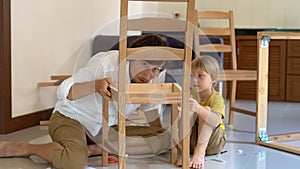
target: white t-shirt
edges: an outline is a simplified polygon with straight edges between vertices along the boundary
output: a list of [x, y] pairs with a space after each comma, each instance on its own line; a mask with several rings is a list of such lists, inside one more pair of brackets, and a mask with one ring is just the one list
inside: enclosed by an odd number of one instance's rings
[[[73, 101], [67, 99], [68, 94], [70, 89], [74, 83], [79, 83], [91, 81], [107, 77], [111, 78], [114, 84], [118, 84], [118, 67], [119, 63], [118, 56], [119, 56], [118, 51], [111, 51], [107, 52], [102, 52], [98, 53], [90, 59], [86, 66], [80, 69], [74, 74], [69, 78], [64, 81], [58, 88], [57, 93], [58, 100], [55, 106], [54, 111], [58, 111], [62, 114], [75, 120], [79, 122], [94, 136], [99, 132], [102, 126], [102, 98], [99, 93], [95, 93]], [[117, 124], [118, 120], [118, 103], [114, 101], [109, 101], [109, 119], [108, 124], [109, 126]], [[140, 104], [126, 104], [125, 108], [126, 116], [135, 112], [136, 108], [140, 106]], [[165, 79], [165, 70], [149, 82], [150, 83], [163, 83]], [[142, 105], [141, 107], [144, 112], [149, 111], [158, 108], [158, 105]], [[129, 63], [127, 60], [126, 67], [126, 83], [130, 83], [131, 80], [129, 76]]]

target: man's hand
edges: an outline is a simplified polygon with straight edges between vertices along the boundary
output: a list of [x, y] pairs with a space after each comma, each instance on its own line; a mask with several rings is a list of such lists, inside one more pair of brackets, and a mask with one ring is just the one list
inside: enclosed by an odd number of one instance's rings
[[105, 99], [108, 100], [112, 100], [112, 94], [111, 96], [110, 86], [112, 83], [112, 82], [111, 78], [103, 78], [105, 79], [96, 80], [95, 84], [96, 84], [95, 88], [98, 93]]

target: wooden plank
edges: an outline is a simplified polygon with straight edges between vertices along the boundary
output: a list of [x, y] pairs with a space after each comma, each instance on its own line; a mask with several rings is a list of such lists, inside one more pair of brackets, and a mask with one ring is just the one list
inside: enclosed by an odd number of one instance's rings
[[207, 19], [227, 19], [229, 18], [229, 14], [227, 12], [217, 11], [198, 11], [198, 15], [197, 13], [198, 18]]
[[209, 27], [210, 28], [206, 27], [200, 27], [202, 28], [198, 29], [199, 31], [199, 35], [212, 36], [229, 36], [231, 34], [230, 29], [231, 28], [221, 28], [217, 27], [219, 28]]
[[232, 50], [232, 49], [231, 45], [215, 44], [205, 44], [201, 45], [201, 43], [199, 47], [200, 52], [231, 52]]
[[51, 78], [51, 80], [64, 80], [72, 76], [70, 75], [52, 75]]
[[155, 47], [151, 46], [153, 47], [146, 47], [132, 48], [128, 48], [127, 51], [127, 59], [130, 60], [183, 60], [184, 54], [183, 56], [184, 50], [182, 49], [167, 47]]
[[[172, 93], [174, 90], [174, 84], [172, 83], [163, 83], [147, 84], [149, 83], [143, 84], [139, 83], [141, 84], [134, 83], [136, 84], [129, 84], [128, 87], [128, 92], [131, 93], [151, 93], [157, 91], [169, 93]], [[177, 91], [180, 92], [180, 91], [181, 90]]]
[[102, 120], [102, 166], [108, 166], [108, 151], [106, 149], [106, 145], [105, 147], [107, 140], [108, 142], [108, 101], [104, 99], [102, 99], [102, 117], [103, 115]]
[[44, 87], [53, 86], [57, 86], [57, 83], [55, 82], [40, 82], [36, 84], [38, 85], [36, 86], [40, 87]]
[[[181, 90], [177, 90], [176, 92], [173, 92], [174, 86], [173, 88], [173, 84], [130, 84], [128, 89], [125, 94], [124, 93], [126, 99], [124, 103], [137, 104], [150, 104], [148, 103], [155, 104], [168, 104], [181, 103]], [[113, 87], [111, 87], [112, 95], [113, 100], [117, 100], [119, 92], [117, 88]]]
[[179, 123], [178, 114], [179, 114], [178, 109], [178, 104], [172, 104], [171, 111], [171, 142], [171, 156], [170, 160], [171, 164], [175, 164], [177, 159], [177, 150], [176, 145], [179, 141], [178, 134], [178, 121]]
[[223, 70], [221, 71], [220, 71], [218, 79], [220, 80], [227, 81], [239, 80], [242, 81], [250, 81], [257, 80], [257, 71], [255, 70]]
[[258, 38], [258, 46], [259, 50], [258, 59], [258, 72], [257, 91], [257, 96], [256, 103], [257, 107], [256, 128], [256, 141], [259, 141], [259, 129], [266, 129], [267, 127], [267, 114], [268, 94], [268, 66], [269, 54], [268, 56], [269, 50], [268, 46], [262, 45], [262, 41]]
[[184, 60], [182, 86], [182, 117], [183, 123], [181, 127], [184, 134], [182, 142], [183, 147], [182, 158], [182, 168], [184, 169], [188, 169], [190, 164], [190, 136], [189, 131], [190, 127], [189, 120], [189, 108], [190, 86], [191, 64], [191, 60], [193, 44], [192, 39], [193, 41], [194, 20], [195, 1], [194, 0], [190, 0], [187, 5], [188, 6], [187, 11], [187, 24], [187, 30], [185, 36]]
[[272, 142], [268, 143], [260, 141], [256, 142], [261, 145], [273, 148], [284, 151], [300, 155], [300, 148], [298, 147], [293, 146], [285, 144], [284, 144], [277, 142]]
[[285, 134], [275, 135], [269, 136], [269, 138], [270, 140], [278, 142], [284, 142], [291, 141], [300, 140], [300, 133], [289, 133]]
[[118, 142], [118, 156], [119, 160], [118, 167], [120, 169], [125, 169], [126, 167], [126, 129], [125, 124], [126, 126], [125, 117], [125, 99], [126, 81], [126, 64], [125, 66], [126, 61], [127, 39], [127, 28], [128, 24], [127, 20], [128, 14], [128, 0], [121, 0], [120, 21], [120, 30], [119, 51], [119, 56], [118, 85], [118, 89], [119, 89], [117, 101], [118, 101], [118, 111], [119, 109], [118, 118], [118, 129], [119, 133]]
[[267, 32], [258, 32], [258, 39], [260, 39], [265, 36], [269, 36], [272, 39], [300, 39], [300, 32], [269, 32], [265, 31]]
[[248, 115], [252, 116], [256, 116], [256, 112], [250, 111], [243, 109], [235, 107], [232, 107], [231, 110], [237, 112]]
[[37, 83], [38, 88], [39, 87], [43, 87], [56, 86], [60, 85], [64, 80], [72, 76], [70, 75], [53, 75], [49, 78], [51, 78], [51, 80], [57, 80], [53, 82], [41, 82]]
[[153, 18], [144, 18], [132, 19], [128, 20], [128, 30], [135, 31], [148, 31], [167, 32], [184, 32], [186, 29], [186, 25], [184, 20], [171, 18], [157, 18], [151, 17]]
[[145, 1], [148, 2], [146, 1], [155, 2], [186, 2], [189, 0], [128, 0], [131, 1], [140, 1], [140, 2]]

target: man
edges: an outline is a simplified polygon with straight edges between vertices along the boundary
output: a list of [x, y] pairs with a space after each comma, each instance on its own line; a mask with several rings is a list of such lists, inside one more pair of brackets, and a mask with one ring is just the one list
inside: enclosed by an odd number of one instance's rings
[[[92, 57], [86, 66], [82, 68], [71, 77], [63, 82], [59, 87], [57, 93], [58, 99], [49, 123], [49, 133], [52, 139], [51, 143], [35, 145], [22, 142], [0, 142], [0, 157], [27, 156], [36, 155], [44, 159], [58, 169], [81, 169], [85, 167], [89, 156], [101, 154], [102, 150], [97, 144], [88, 145], [88, 140], [95, 138], [101, 133], [102, 119], [102, 99], [111, 100], [111, 93], [108, 87], [118, 81], [118, 51], [110, 51], [103, 53], [99, 53]], [[126, 83], [163, 83], [165, 78], [165, 73], [166, 61], [144, 61], [136, 60], [126, 62]], [[161, 35], [153, 34], [149, 34], [140, 37], [131, 43], [130, 47], [153, 46], [166, 46], [165, 37]], [[125, 111], [126, 116], [134, 112], [139, 105], [145, 113], [147, 118], [149, 113], [154, 113], [157, 109], [157, 105], [148, 105], [126, 104]], [[109, 104], [109, 118], [108, 125], [111, 126], [117, 124], [118, 110], [117, 102], [111, 101]], [[159, 117], [153, 121], [150, 121], [150, 125], [161, 127]]]

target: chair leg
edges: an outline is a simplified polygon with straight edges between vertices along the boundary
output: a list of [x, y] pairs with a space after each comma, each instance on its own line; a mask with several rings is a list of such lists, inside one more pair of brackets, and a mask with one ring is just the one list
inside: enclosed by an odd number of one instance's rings
[[108, 166], [108, 152], [105, 147], [105, 144], [108, 138], [108, 101], [104, 99], [103, 98], [102, 111], [103, 115], [102, 122], [102, 166]]
[[231, 125], [233, 124], [234, 117], [234, 113], [233, 108], [235, 107], [236, 95], [237, 81], [235, 80], [234, 79], [231, 83], [231, 91], [230, 96], [229, 111], [229, 119], [228, 124]]
[[170, 162], [171, 164], [175, 164], [177, 159], [177, 151], [176, 144], [178, 144], [178, 113], [178, 105], [176, 104], [172, 104], [171, 111], [171, 153]]

